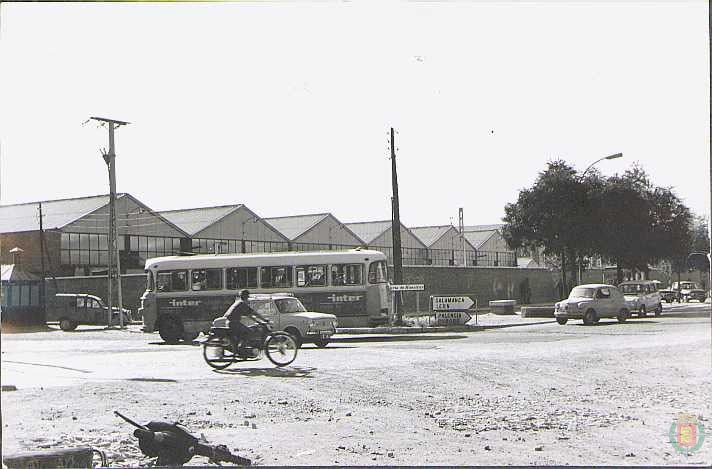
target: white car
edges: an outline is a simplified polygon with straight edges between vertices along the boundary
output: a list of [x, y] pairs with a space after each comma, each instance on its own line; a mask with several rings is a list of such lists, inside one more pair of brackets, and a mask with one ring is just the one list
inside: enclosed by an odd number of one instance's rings
[[566, 324], [569, 319], [583, 319], [584, 325], [592, 325], [596, 323], [602, 318], [616, 318], [621, 323], [625, 322], [629, 315], [629, 311], [626, 305], [623, 295], [618, 288], [612, 285], [600, 284], [586, 284], [573, 287], [568, 298], [556, 303], [554, 314], [557, 321], [560, 325]]
[[[251, 308], [261, 315], [270, 320], [272, 327], [276, 330], [280, 330], [290, 333], [295, 339], [300, 347], [303, 342], [311, 342], [322, 348], [327, 346], [338, 325], [337, 317], [332, 314], [307, 311], [299, 299], [288, 293], [277, 293], [273, 294], [251, 294], [248, 301]], [[246, 319], [245, 325], [249, 325], [250, 320]]]
[[618, 287], [623, 293], [629, 311], [637, 313], [639, 317], [645, 317], [648, 312], [653, 312], [656, 317], [662, 314], [662, 298], [659, 292], [656, 282], [652, 281], [640, 280], [642, 281], [628, 281], [621, 283]]

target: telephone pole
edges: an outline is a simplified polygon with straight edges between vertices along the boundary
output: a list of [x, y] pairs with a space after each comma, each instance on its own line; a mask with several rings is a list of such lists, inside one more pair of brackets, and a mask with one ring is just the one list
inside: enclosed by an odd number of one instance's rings
[[458, 220], [460, 235], [461, 247], [463, 258], [463, 267], [467, 267], [466, 252], [465, 248], [464, 225], [464, 209], [459, 207], [459, 222]]
[[41, 201], [38, 205], [39, 215], [40, 246], [41, 268], [41, 278], [39, 294], [40, 294], [40, 302], [42, 318], [42, 324], [46, 323], [46, 298], [45, 279], [46, 275], [45, 268], [45, 243], [43, 227], [43, 218], [42, 205]]
[[114, 130], [119, 126], [130, 124], [127, 122], [98, 117], [91, 117], [91, 119], [98, 121], [102, 126], [107, 125], [109, 132], [109, 151], [102, 151], [102, 155], [108, 169], [110, 186], [108, 238], [109, 258], [107, 275], [108, 283], [108, 326], [111, 327], [113, 308], [113, 284], [116, 280], [119, 314], [119, 327], [124, 328], [123, 317], [122, 284], [121, 279], [120, 261], [118, 241], [118, 234], [116, 214], [116, 186]]
[[[396, 152], [394, 140], [394, 130], [391, 126], [390, 134], [392, 173], [392, 188], [393, 192], [392, 203], [392, 242], [393, 248], [394, 284], [402, 284], [402, 257], [400, 227], [398, 187], [396, 160]], [[400, 308], [399, 296], [398, 295], [393, 303], [395, 308], [394, 315], [396, 325], [402, 325], [402, 312]]]

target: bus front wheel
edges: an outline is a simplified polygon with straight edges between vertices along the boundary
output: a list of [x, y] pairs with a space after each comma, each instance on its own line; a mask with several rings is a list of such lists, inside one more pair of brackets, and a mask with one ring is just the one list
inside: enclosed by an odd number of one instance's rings
[[166, 316], [160, 321], [159, 330], [159, 334], [164, 341], [169, 344], [176, 344], [184, 337], [183, 324], [177, 318], [170, 316]]

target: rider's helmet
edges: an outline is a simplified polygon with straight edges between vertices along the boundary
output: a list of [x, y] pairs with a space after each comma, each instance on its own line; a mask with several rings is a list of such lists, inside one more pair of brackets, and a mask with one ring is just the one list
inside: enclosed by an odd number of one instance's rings
[[250, 290], [244, 289], [242, 290], [241, 290], [239, 295], [242, 300], [246, 301], [249, 297], [250, 293], [249, 291]]

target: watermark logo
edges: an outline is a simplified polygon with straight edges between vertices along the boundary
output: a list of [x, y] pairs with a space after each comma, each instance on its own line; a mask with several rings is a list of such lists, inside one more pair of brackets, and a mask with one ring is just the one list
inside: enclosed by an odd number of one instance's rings
[[669, 433], [670, 443], [678, 452], [689, 453], [697, 451], [702, 446], [705, 437], [704, 428], [701, 422], [699, 422], [697, 416], [691, 414], [679, 413], [670, 428]]

